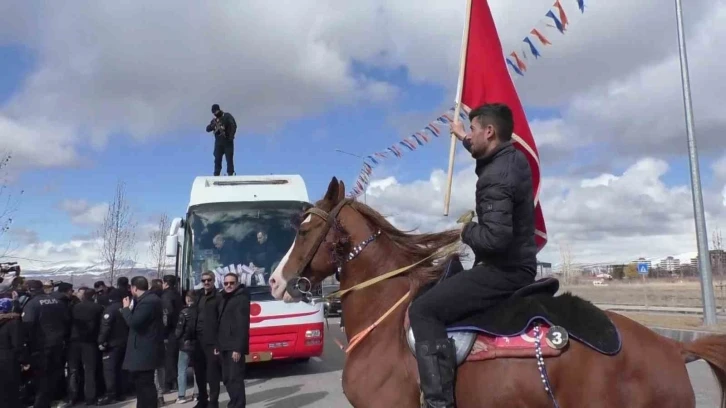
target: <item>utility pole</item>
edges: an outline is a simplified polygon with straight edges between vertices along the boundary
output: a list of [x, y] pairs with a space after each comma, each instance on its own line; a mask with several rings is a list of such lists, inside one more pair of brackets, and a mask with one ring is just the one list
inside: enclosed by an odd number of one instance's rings
[[700, 276], [704, 314], [704, 326], [710, 326], [716, 325], [717, 319], [710, 258], [701, 185], [698, 155], [694, 133], [694, 123], [687, 55], [683, 19], [682, 0], [675, 0], [681, 74], [683, 98], [685, 113], [687, 142], [689, 155], [693, 204], [695, 218]]
[[[363, 160], [364, 162], [365, 158], [359, 155], [352, 153], [339, 149], [336, 148], [335, 151], [339, 153], [346, 154], [361, 159], [362, 162]], [[367, 192], [366, 194], [367, 189], [365, 187], [363, 190], [364, 199], [364, 203], [367, 204]]]

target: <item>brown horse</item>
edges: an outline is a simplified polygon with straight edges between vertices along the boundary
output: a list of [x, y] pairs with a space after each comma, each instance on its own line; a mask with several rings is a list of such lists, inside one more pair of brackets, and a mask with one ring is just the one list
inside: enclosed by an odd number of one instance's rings
[[[353, 407], [420, 407], [420, 395], [416, 362], [406, 335], [407, 306], [418, 291], [439, 279], [451, 259], [457, 256], [439, 250], [457, 243], [460, 234], [456, 230], [430, 234], [403, 233], [386, 221], [383, 216], [364, 204], [345, 198], [343, 183], [333, 178], [324, 197], [308, 210], [292, 246], [269, 279], [274, 298], [297, 302], [300, 293], [335, 273], [339, 276], [347, 336], [350, 342], [343, 374], [343, 391]], [[537, 335], [529, 325], [528, 336], [513, 336], [497, 342], [496, 337], [480, 335], [475, 346], [465, 351], [469, 355], [457, 369], [456, 398], [458, 407], [656, 407], [695, 407], [695, 398], [685, 364], [700, 359], [707, 361], [717, 377], [723, 398], [726, 398], [726, 336], [708, 336], [686, 344], [670, 340], [619, 314], [603, 312], [593, 307], [592, 315], [601, 314], [616, 330], [620, 347], [608, 356], [575, 339], [559, 350], [561, 339], [541, 336], [535, 344], [514, 352], [507, 344]], [[582, 304], [589, 303], [574, 296], [538, 294], [542, 300], [548, 295], [554, 309], [558, 300], [567, 297]], [[553, 326], [541, 325], [536, 330], [554, 330]], [[584, 324], [571, 319], [571, 327]], [[513, 302], [525, 303], [531, 296]], [[566, 332], [560, 327], [559, 336]]]

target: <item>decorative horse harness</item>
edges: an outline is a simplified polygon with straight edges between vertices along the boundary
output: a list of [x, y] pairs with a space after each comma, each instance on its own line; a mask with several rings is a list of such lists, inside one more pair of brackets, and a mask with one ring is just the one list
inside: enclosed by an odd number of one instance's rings
[[[301, 275], [309, 265], [322, 244], [331, 228], [336, 224], [338, 215], [342, 208], [351, 203], [352, 199], [346, 198], [338, 203], [329, 213], [317, 207], [312, 207], [305, 211], [304, 215], [308, 214], [317, 216], [324, 220], [325, 224], [315, 239], [314, 244], [304, 258], [298, 269], [288, 283], [288, 292], [295, 297], [300, 294], [311, 294], [312, 284], [308, 278]], [[349, 288], [337, 291], [325, 296], [326, 299], [336, 297], [341, 298], [347, 293], [365, 288], [390, 278], [404, 273], [424, 262], [442, 254], [451, 253], [459, 246], [459, 242], [455, 242], [414, 263], [357, 284]], [[411, 295], [410, 290], [393, 305], [393, 306], [370, 326], [352, 338], [344, 352], [349, 353], [374, 329], [383, 321]], [[378, 230], [367, 239], [353, 248], [344, 261], [337, 264], [336, 277], [342, 270], [343, 262], [347, 262], [355, 258], [363, 249], [380, 235], [382, 231]]]

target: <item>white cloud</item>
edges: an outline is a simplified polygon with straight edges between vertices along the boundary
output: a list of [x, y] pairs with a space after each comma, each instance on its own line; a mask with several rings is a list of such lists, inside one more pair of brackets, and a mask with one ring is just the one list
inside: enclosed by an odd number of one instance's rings
[[4, 115], [0, 110], [0, 151], [11, 151], [13, 156], [13, 168], [20, 169], [34, 167], [48, 167], [67, 166], [75, 163], [78, 158], [75, 149], [75, 144], [78, 139], [74, 132], [66, 126], [31, 117], [15, 118]]
[[[139, 139], [182, 128], [202, 129], [209, 119], [209, 106], [216, 102], [236, 115], [242, 127], [275, 126], [289, 119], [322, 112], [330, 104], [387, 102], [399, 91], [390, 84], [354, 73], [354, 62], [366, 67], [405, 68], [411, 79], [443, 86], [451, 96], [455, 89], [465, 2], [374, 0], [362, 7], [360, 1], [302, 0], [275, 7], [259, 1], [180, 4], [166, 0], [149, 4], [84, 1], [61, 5], [50, 1], [4, 5], [0, 14], [0, 43], [21, 42], [37, 53], [37, 64], [17, 95], [0, 112], [0, 141], [16, 140], [15, 127], [26, 130], [24, 140], [38, 167], [77, 162], [76, 147], [90, 139], [93, 146], [102, 147], [110, 132], [126, 132]], [[563, 2], [572, 22], [566, 35], [550, 34], [554, 45], [543, 51], [543, 56], [518, 83], [523, 101], [530, 104], [567, 108], [566, 125], [546, 122], [542, 144], [612, 139], [628, 144], [651, 140], [663, 132], [669, 135], [665, 144], [683, 148], [674, 138], [679, 128], [680, 107], [673, 8], [654, 0], [638, 2], [615, 0], [587, 2], [587, 11], [582, 15], [573, 2]], [[691, 0], [687, 12], [697, 115], [703, 134], [723, 124], [713, 102], [724, 93], [713, 90], [724, 63], [715, 50], [722, 48], [724, 0]], [[522, 38], [552, 4], [550, 0], [515, 2], [500, 0], [490, 3], [506, 51], [521, 50]], [[60, 155], [32, 153], [34, 148], [60, 151]], [[547, 126], [567, 127], [569, 131], [547, 132]], [[30, 118], [42, 118], [48, 125], [41, 129]], [[657, 96], [658, 104], [646, 103]]]
[[[666, 184], [663, 179], [669, 168], [666, 162], [658, 159], [641, 158], [620, 174], [604, 174], [588, 179], [572, 177], [544, 177], [542, 183], [542, 204], [550, 242], [540, 254], [541, 261], [559, 262], [559, 245], [571, 246], [574, 262], [589, 262], [628, 261], [643, 256], [657, 259], [662, 257], [694, 251], [696, 246], [690, 187]], [[368, 203], [392, 220], [398, 226], [405, 229], [416, 228], [427, 231], [456, 227], [455, 221], [460, 214], [474, 208], [474, 194], [476, 178], [471, 165], [455, 174], [449, 218], [442, 216], [446, 174], [442, 169], [433, 170], [429, 179], [402, 184], [391, 177], [373, 182], [368, 191]], [[716, 191], [706, 191], [703, 196], [707, 204], [707, 223], [712, 228], [717, 228], [726, 222], [726, 214], [719, 201], [715, 201]]]
[[102, 224], [108, 209], [108, 203], [101, 203], [92, 205], [85, 200], [75, 200], [67, 199], [59, 202], [59, 208], [68, 214], [73, 224], [94, 227]]

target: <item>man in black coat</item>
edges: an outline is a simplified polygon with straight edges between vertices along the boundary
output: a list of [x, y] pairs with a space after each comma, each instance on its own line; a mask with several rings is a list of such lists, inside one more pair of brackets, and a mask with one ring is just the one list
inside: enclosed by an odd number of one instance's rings
[[214, 150], [214, 176], [220, 176], [222, 165], [222, 157], [225, 156], [227, 165], [227, 175], [234, 175], [234, 165], [233, 161], [234, 147], [234, 138], [236, 133], [237, 127], [235, 119], [230, 113], [222, 111], [218, 104], [214, 104], [211, 109], [214, 117], [206, 128], [206, 132], [214, 132], [215, 139]]
[[133, 309], [130, 308], [131, 298], [124, 298], [121, 313], [129, 328], [129, 334], [123, 368], [131, 372], [134, 378], [137, 396], [137, 408], [156, 408], [158, 403], [154, 375], [155, 370], [162, 367], [164, 362], [164, 341], [163, 308], [161, 300], [157, 295], [150, 293], [148, 280], [142, 276], [136, 276], [131, 281], [131, 292], [134, 297]]
[[94, 301], [94, 291], [85, 287], [78, 290], [83, 300], [71, 307], [71, 316], [72, 320], [69, 351], [68, 356], [69, 375], [68, 382], [68, 400], [72, 403], [77, 402], [80, 395], [81, 372], [83, 373], [84, 395], [87, 405], [95, 405], [97, 386], [96, 382], [98, 366], [97, 366], [99, 352], [97, 342], [103, 307]]
[[488, 104], [470, 111], [471, 133], [466, 135], [462, 125], [452, 126], [452, 131], [476, 160], [476, 212], [478, 223], [468, 221], [461, 232], [462, 241], [471, 247], [475, 255], [474, 267], [441, 282], [414, 300], [409, 311], [410, 322], [416, 341], [416, 354], [422, 390], [426, 407], [453, 408], [456, 364], [454, 343], [447, 338], [446, 326], [470, 314], [482, 312], [507, 298], [517, 290], [533, 282], [536, 272], [536, 248], [534, 230], [534, 210], [533, 187], [530, 166], [525, 156], [512, 145], [512, 137], [514, 124], [511, 109], [504, 104]]
[[165, 375], [163, 387], [163, 394], [176, 389], [179, 348], [177, 339], [174, 333], [183, 304], [182, 299], [177, 287], [177, 280], [175, 275], [165, 275], [163, 278], [163, 291], [161, 297], [164, 310], [165, 342]]
[[[201, 274], [202, 288], [198, 291], [196, 304], [197, 314], [194, 324], [195, 330], [195, 347], [192, 357], [195, 377], [198, 388], [198, 403], [194, 408], [217, 408], [220, 389], [221, 371], [219, 358], [214, 349], [217, 343], [218, 327], [218, 319], [217, 304], [221, 297], [215, 286], [216, 277], [214, 273], [209, 270]], [[210, 388], [207, 393], [207, 384]]]
[[219, 324], [215, 354], [219, 353], [222, 369], [222, 379], [230, 397], [229, 408], [238, 408], [246, 406], [246, 397], [244, 385], [245, 371], [245, 355], [249, 353], [250, 309], [250, 298], [243, 287], [239, 283], [239, 277], [233, 273], [227, 273], [224, 278], [224, 289], [221, 300], [218, 304]]
[[102, 352], [103, 375], [106, 388], [106, 396], [100, 401], [98, 405], [108, 405], [122, 400], [128, 390], [127, 373], [121, 369], [123, 363], [129, 332], [128, 326], [121, 313], [126, 292], [120, 289], [112, 289], [108, 296], [111, 303], [105, 309], [102, 317], [98, 341], [99, 348]]

